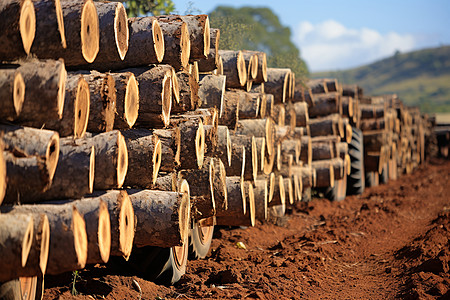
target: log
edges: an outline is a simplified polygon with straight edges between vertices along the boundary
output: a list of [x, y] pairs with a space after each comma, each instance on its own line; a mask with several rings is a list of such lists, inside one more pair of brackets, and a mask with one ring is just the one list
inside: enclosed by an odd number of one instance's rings
[[258, 137], [264, 137], [266, 141], [267, 152], [270, 156], [274, 152], [275, 132], [274, 122], [270, 117], [265, 119], [249, 120], [242, 120], [238, 121], [236, 130], [235, 132], [236, 134], [253, 136]]
[[201, 168], [203, 164], [205, 149], [205, 133], [202, 120], [199, 118], [194, 119], [189, 119], [179, 124], [181, 145], [180, 148], [180, 167], [183, 169], [192, 169]]
[[170, 22], [172, 21], [165, 22], [164, 19], [158, 19], [158, 21], [164, 37], [164, 55], [162, 63], [171, 65], [174, 69], [179, 70], [186, 68], [189, 62], [191, 47], [189, 38], [189, 34], [188, 25], [184, 22]]
[[157, 135], [153, 134], [152, 130], [144, 129], [132, 129], [121, 132], [125, 139], [128, 155], [128, 171], [123, 185], [130, 187], [149, 188], [156, 183], [157, 178], [161, 163], [162, 150], [161, 143]]
[[360, 115], [361, 119], [379, 118], [383, 118], [385, 115], [385, 108], [384, 104], [379, 105], [371, 104], [361, 104], [359, 105]]
[[363, 89], [355, 84], [353, 85], [343, 85], [342, 88], [343, 89], [342, 94], [344, 96], [353, 97], [351, 98], [357, 99], [361, 98], [364, 96], [363, 93]]
[[234, 145], [236, 144], [231, 143], [231, 162], [230, 164], [225, 166], [226, 170], [226, 174], [229, 176], [243, 176], [243, 175], [245, 168], [245, 153], [246, 151], [244, 146]]
[[6, 160], [5, 156], [3, 152], [4, 145], [2, 140], [0, 140], [0, 205], [2, 203], [6, 193], [7, 183], [7, 169]]
[[7, 281], [18, 277], [16, 274], [21, 271], [18, 271], [26, 265], [29, 253], [32, 246], [34, 231], [33, 217], [28, 214], [1, 214], [0, 217], [1, 230], [0, 235], [0, 251], [2, 258], [2, 274], [0, 277], [0, 281]]
[[179, 128], [165, 130], [161, 129], [153, 130], [153, 134], [158, 137], [161, 143], [161, 156], [160, 171], [165, 172], [173, 172], [180, 165], [181, 145], [181, 134]]
[[2, 207], [2, 211], [6, 210], [12, 214], [23, 213], [37, 215], [45, 214], [48, 218], [50, 229], [50, 239], [46, 274], [55, 275], [83, 268], [86, 264], [88, 251], [88, 244], [85, 221], [83, 217], [75, 206], [70, 203], [63, 205], [42, 204], [38, 205], [18, 205], [10, 207]]
[[258, 157], [257, 153], [258, 151], [256, 145], [256, 141], [254, 136], [242, 135], [232, 135], [231, 138], [231, 142], [233, 146], [236, 145], [236, 147], [244, 147], [245, 149], [243, 156], [244, 156], [243, 161], [244, 165], [243, 169], [243, 173], [244, 180], [252, 181], [256, 180], [256, 178], [258, 171]]
[[193, 75], [185, 71], [181, 71], [176, 73], [176, 78], [179, 80], [173, 80], [172, 84], [176, 82], [179, 88], [179, 98], [177, 101], [173, 101], [172, 106], [171, 112], [178, 113], [194, 110], [200, 106], [201, 99], [200, 96], [200, 89], [199, 82], [196, 81]]
[[338, 81], [336, 78], [332, 78], [330, 79], [326, 78], [325, 80], [324, 78], [324, 82], [326, 86], [329, 93], [334, 92], [339, 92], [341, 95], [342, 93], [341, 88], [339, 84], [338, 85]]
[[283, 165], [288, 163], [287, 159], [289, 155], [292, 155], [295, 164], [299, 164], [300, 162], [300, 157], [302, 145], [301, 144], [301, 140], [299, 139], [287, 139], [282, 141], [280, 149], [281, 151], [281, 156]]
[[[185, 117], [189, 119], [198, 119], [202, 120], [203, 124], [206, 125], [211, 125], [217, 128], [219, 124], [218, 110], [215, 108], [199, 108], [194, 111], [189, 111], [184, 114], [177, 115], [183, 119], [183, 117]], [[178, 122], [174, 122], [175, 125]]]
[[[236, 226], [255, 226], [255, 214], [253, 185], [245, 182], [239, 177], [227, 177], [227, 190], [229, 202], [228, 205], [228, 210], [219, 215], [216, 216], [216, 221], [217, 225]], [[247, 207], [247, 202], [248, 204], [248, 210]]]
[[265, 94], [266, 96], [266, 116], [268, 117], [272, 115], [274, 108], [275, 104], [274, 103], [274, 96], [271, 94]]
[[129, 27], [127, 14], [125, 8], [121, 2], [100, 2], [96, 1], [94, 4], [97, 11], [100, 36], [98, 53], [94, 61], [90, 65], [86, 65], [82, 68], [90, 69], [105, 70], [105, 67], [111, 62], [122, 62], [126, 56], [129, 46]]
[[136, 226], [136, 230], [133, 243], [135, 247], [152, 246], [167, 248], [175, 246], [182, 246], [187, 237], [189, 232], [190, 214], [190, 197], [188, 193], [145, 190], [128, 190], [129, 195], [137, 221]]
[[302, 183], [303, 189], [306, 189], [315, 186], [317, 181], [317, 174], [316, 169], [310, 166], [306, 166], [308, 167], [294, 167], [294, 172], [293, 170], [294, 175], [297, 174]]
[[216, 28], [210, 28], [210, 48], [206, 58], [198, 60], [198, 66], [199, 72], [211, 72], [219, 68], [219, 46], [220, 34], [220, 30]]
[[329, 160], [331, 161], [331, 167], [333, 168], [334, 176], [335, 181], [343, 179], [346, 174], [346, 164], [344, 160], [339, 157]]
[[212, 125], [206, 125], [205, 127], [204, 125], [205, 133], [205, 156], [214, 157], [217, 146], [217, 128]]
[[8, 1], [3, 1], [0, 5], [0, 26], [3, 30], [0, 34], [0, 43], [3, 47], [0, 51], [0, 60], [13, 60], [21, 57], [25, 57], [30, 53], [30, 49], [35, 37], [36, 25], [36, 21], [35, 10], [32, 1], [28, 0], [10, 0]]
[[325, 116], [332, 114], [339, 113], [340, 101], [340, 94], [336, 92], [331, 92], [324, 94], [319, 94], [314, 97], [314, 101], [313, 106], [309, 107], [308, 111], [309, 117], [313, 118]]
[[177, 174], [176, 172], [172, 172], [165, 175], [161, 175], [157, 177], [155, 184], [150, 188], [153, 190], [170, 191], [174, 191], [174, 192], [178, 191], [177, 187], [178, 183]]
[[310, 133], [311, 137], [331, 135], [338, 135], [344, 138], [344, 130], [342, 118], [341, 119], [340, 115], [334, 114], [336, 115], [328, 115], [330, 116], [314, 119], [310, 119], [309, 125], [310, 129]]
[[40, 123], [40, 127], [49, 120], [56, 120], [62, 117], [64, 102], [65, 86], [67, 73], [64, 64], [63, 60], [47, 60], [45, 61], [31, 60], [15, 66], [22, 76], [25, 84], [25, 90], [24, 99], [21, 112], [17, 119], [18, 122], [24, 122], [31, 121], [34, 123]]
[[285, 105], [282, 103], [278, 104], [275, 104], [272, 109], [271, 111], [271, 115], [270, 116], [275, 120], [277, 125], [282, 126], [284, 126], [286, 117], [285, 116], [286, 112], [285, 111]]
[[22, 203], [28, 202], [38, 202], [47, 200], [62, 199], [72, 199], [79, 198], [87, 194], [92, 193], [94, 185], [95, 171], [95, 151], [94, 146], [89, 147], [79, 146], [73, 143], [70, 137], [65, 139], [61, 139], [60, 143], [59, 158], [54, 177], [50, 188], [42, 193], [27, 196], [25, 199], [22, 199]]
[[274, 103], [284, 103], [289, 92], [288, 89], [289, 75], [291, 72], [291, 70], [287, 68], [267, 68], [267, 82], [265, 82], [265, 92], [274, 96]]
[[231, 153], [232, 151], [231, 140], [229, 132], [228, 127], [224, 126], [218, 126], [217, 131], [213, 126], [209, 125], [210, 126], [205, 126], [205, 130], [206, 140], [205, 138], [206, 149], [205, 156], [218, 158], [228, 166], [232, 165], [231, 164]]
[[[260, 103], [260, 107], [259, 112], [260, 118], [266, 118], [267, 116], [267, 95], [264, 93], [256, 92], [259, 93], [260, 99], [261, 97]], [[252, 93], [256, 91], [251, 91]]]
[[94, 71], [89, 72], [83, 72], [83, 77], [89, 85], [90, 96], [89, 117], [87, 127], [87, 132], [98, 133], [110, 131], [113, 129], [116, 110], [116, 98], [115, 79], [109, 74], [105, 74]]
[[343, 116], [347, 116], [348, 118], [352, 118], [354, 113], [354, 101], [352, 97], [345, 96], [341, 96], [340, 99], [342, 107], [342, 110]]
[[247, 70], [242, 52], [241, 51], [225, 50], [219, 50], [219, 55], [221, 56], [223, 64], [223, 73], [226, 77], [226, 88], [240, 88], [244, 87], [247, 81]]
[[94, 68], [100, 71], [119, 70], [126, 68], [144, 66], [151, 64], [156, 64], [161, 63], [165, 53], [164, 44], [164, 38], [163, 33], [157, 20], [155, 17], [148, 16], [146, 17], [142, 17], [128, 18], [128, 34], [129, 38], [128, 43], [128, 49], [124, 58], [121, 59], [118, 55], [111, 57], [102, 63], [98, 64], [94, 61]]
[[313, 141], [312, 144], [312, 159], [313, 161], [329, 159], [335, 158], [336, 156], [335, 157], [336, 152], [334, 146], [331, 141]]
[[218, 63], [217, 68], [214, 72], [214, 75], [224, 75], [223, 66], [223, 60], [219, 53], [218, 56]]
[[110, 74], [113, 78], [115, 82], [116, 98], [116, 112], [114, 122], [114, 129], [127, 129], [132, 127], [135, 123], [138, 117], [139, 105], [139, 101], [140, 97], [138, 83], [134, 74], [130, 72], [123, 72], [119, 73], [112, 73]]
[[284, 140], [291, 137], [291, 127], [289, 126], [283, 126], [275, 125], [275, 144], [279, 144]]
[[[267, 62], [266, 53], [264, 52], [257, 51], [243, 50], [242, 52], [245, 54], [249, 53], [257, 56], [257, 62], [258, 60], [257, 67], [257, 73], [256, 77], [253, 77], [252, 80], [253, 83], [260, 84], [267, 81]], [[263, 91], [260, 92], [264, 92], [264, 89]]]
[[208, 55], [210, 47], [210, 30], [209, 17], [205, 13], [200, 15], [170, 15], [158, 16], [157, 18], [159, 22], [168, 22], [179, 23], [183, 22], [187, 24], [188, 29], [190, 36], [190, 43], [191, 47], [190, 52], [190, 60], [196, 60], [204, 58]]
[[0, 125], [0, 135], [3, 135], [4, 149], [19, 157], [36, 156], [43, 162], [47, 170], [50, 182], [52, 180], [57, 164], [59, 156], [59, 136], [56, 132], [48, 130], [41, 130], [33, 128], [8, 125]]
[[83, 139], [77, 139], [72, 141], [73, 144], [78, 146], [90, 148], [94, 145], [95, 153], [95, 166], [94, 189], [104, 190], [112, 188], [120, 188], [123, 184], [127, 173], [128, 165], [128, 154], [126, 142], [120, 131], [115, 130], [95, 135], [88, 135]]
[[168, 126], [170, 122], [170, 115], [172, 103], [172, 67], [168, 65], [158, 65], [149, 69], [149, 67], [128, 69], [127, 71], [131, 71], [135, 75], [139, 85], [139, 111], [136, 123], [141, 126], [157, 126], [159, 125]]
[[284, 179], [282, 175], [278, 175], [275, 181], [273, 197], [269, 200], [268, 207], [271, 207], [280, 205], [285, 207], [286, 203], [286, 195], [285, 190]]
[[222, 75], [205, 75], [200, 79], [199, 86], [198, 95], [200, 98], [202, 108], [203, 107], [216, 107], [219, 112], [219, 118], [222, 118], [224, 107], [224, 96], [225, 92], [226, 76]]
[[321, 160], [317, 161], [313, 161], [311, 164], [312, 168], [314, 168], [316, 172], [316, 181], [314, 186], [317, 187], [334, 187], [334, 180], [335, 176], [334, 173], [334, 169], [332, 165], [330, 160]]
[[263, 221], [267, 219], [268, 199], [268, 190], [267, 179], [258, 179], [256, 180], [255, 181], [254, 193], [255, 201], [255, 218], [258, 220]]
[[[76, 66], [85, 65], [94, 61], [99, 51], [100, 32], [99, 25], [99, 21], [97, 11], [93, 1], [89, 0], [78, 0], [74, 1], [62, 1], [61, 5], [64, 23], [64, 31], [66, 38], [67, 47], [65, 49], [62, 44], [58, 43], [49, 48], [46, 43], [37, 44], [33, 49], [33, 53], [40, 58], [63, 58], [66, 66]], [[56, 27], [48, 33], [52, 36], [57, 35], [57, 29]]]
[[302, 200], [303, 188], [302, 180], [301, 176], [298, 175], [300, 174], [294, 174], [292, 177], [293, 184], [294, 188], [294, 202], [297, 201], [299, 201], [298, 202]]
[[[277, 151], [274, 149], [273, 149], [271, 154], [269, 154], [267, 150], [267, 146], [264, 148], [265, 150], [264, 156], [263, 172], [265, 175], [269, 175], [272, 172], [276, 156], [277, 156]], [[267, 143], [265, 142], [264, 142], [265, 144]]]
[[309, 165], [311, 164], [312, 160], [312, 144], [311, 137], [309, 136], [302, 136], [301, 139], [301, 144], [300, 159], [304, 164]]
[[362, 131], [366, 131], [381, 130], [387, 129], [386, 126], [386, 122], [385, 118], [374, 118], [372, 119], [362, 119], [360, 123], [360, 128]]
[[336, 145], [338, 156], [342, 159], [347, 159], [345, 158], [348, 153], [348, 143], [344, 142], [338, 142]]
[[[261, 99], [259, 93], [251, 93], [237, 90], [231, 91], [240, 94], [239, 107], [239, 111], [238, 113], [239, 119], [254, 119], [259, 117], [259, 111]], [[228, 91], [225, 93], [229, 93]]]
[[288, 99], [292, 101], [293, 97], [294, 97], [295, 89], [295, 74], [296, 73], [292, 72], [290, 74], [290, 80], [289, 91], [289, 95]]
[[328, 93], [328, 88], [326, 84], [324, 79], [310, 79], [306, 84], [311, 90], [313, 94], [317, 94]]
[[364, 148], [365, 152], [375, 152], [380, 151], [381, 147], [387, 144], [388, 144], [388, 140], [387, 133], [385, 130], [377, 130], [373, 131], [363, 132], [363, 134]]
[[90, 201], [94, 199], [100, 200], [107, 204], [108, 211], [110, 216], [111, 234], [111, 241], [110, 256], [123, 256], [127, 261], [131, 253], [135, 232], [135, 215], [133, 205], [128, 194], [125, 190], [111, 190], [109, 191], [102, 191], [96, 192], [88, 197], [85, 201]]
[[[297, 114], [291, 103], [288, 103], [287, 108], [287, 110], [285, 116], [285, 125], [290, 127], [290, 130], [291, 132], [295, 130], [297, 122]], [[310, 121], [309, 120], [309, 117], [308, 119], [306, 122]], [[306, 119], [306, 117], [303, 118]]]
[[291, 205], [293, 205], [295, 200], [294, 197], [294, 188], [291, 176], [283, 179], [285, 188], [287, 190], [285, 193], [288, 198], [286, 202], [287, 202]]
[[[265, 94], [264, 86], [264, 82], [258, 83], [257, 84], [253, 82], [251, 90], [248, 92], [256, 93]], [[245, 51], [247, 51], [246, 49]]]
[[256, 78], [258, 70], [258, 58], [256, 54], [248, 51], [242, 51], [243, 56], [247, 69], [247, 82], [251, 82]]
[[[82, 138], [86, 132], [90, 110], [90, 95], [89, 86], [82, 75], [72, 75], [68, 74], [65, 86], [65, 94], [62, 118], [58, 120], [49, 120], [44, 124], [46, 129], [57, 131], [61, 137], [66, 137], [71, 135], [75, 138]], [[27, 126], [40, 127], [40, 122], [25, 122]]]
[[232, 129], [234, 129], [237, 125], [237, 124], [239, 117], [239, 104], [240, 98], [239, 94], [227, 92], [225, 91], [223, 95], [223, 107], [221, 116], [219, 119], [219, 125], [223, 125], [227, 126]]
[[228, 198], [226, 182], [226, 170], [225, 166], [222, 161], [223, 160], [217, 159], [213, 159], [214, 173], [214, 177], [212, 187], [216, 211], [216, 212], [221, 211], [226, 211], [228, 208]]
[[18, 70], [14, 69], [0, 69], [0, 118], [9, 121], [13, 121], [20, 115], [25, 97], [25, 89], [26, 89], [24, 80], [21, 74]]

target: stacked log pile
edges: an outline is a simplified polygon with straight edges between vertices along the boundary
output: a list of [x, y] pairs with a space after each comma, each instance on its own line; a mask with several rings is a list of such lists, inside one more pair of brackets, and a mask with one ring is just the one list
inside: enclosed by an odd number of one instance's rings
[[[345, 197], [347, 177], [352, 170], [349, 152], [354, 127], [363, 129], [367, 172], [381, 172], [387, 166], [409, 173], [424, 159], [424, 146], [427, 129], [419, 112], [402, 106], [397, 97], [364, 98], [360, 89], [344, 88], [334, 79], [313, 80], [296, 86], [295, 74], [289, 68], [267, 68], [266, 53], [255, 51], [219, 50], [220, 30], [209, 27], [208, 15], [169, 16], [128, 18], [122, 4], [118, 2], [23, 0], [0, 4], [0, 22], [6, 22], [0, 39], [9, 45], [0, 50], [0, 185], [1, 255], [8, 258], [0, 282], [20, 277], [45, 276], [84, 268], [86, 264], [106, 263], [112, 256], [133, 260], [133, 252], [152, 247], [165, 248], [179, 254], [180, 264], [185, 266], [189, 236], [196, 227], [211, 233], [214, 225], [239, 226], [255, 226], [256, 221], [275, 220], [285, 215], [286, 208], [309, 199], [311, 188], [326, 190], [334, 187], [335, 199]], [[26, 18], [32, 26], [26, 26], [17, 20]]]

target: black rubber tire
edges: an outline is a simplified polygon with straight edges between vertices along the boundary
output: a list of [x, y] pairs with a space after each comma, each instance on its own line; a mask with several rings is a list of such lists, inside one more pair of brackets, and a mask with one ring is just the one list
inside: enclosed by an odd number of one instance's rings
[[[27, 278], [15, 279], [4, 283], [0, 283], [0, 300], [30, 300], [41, 299], [42, 295], [36, 296], [36, 293], [38, 281], [38, 277], [31, 277]], [[21, 280], [25, 280], [26, 284], [25, 286], [26, 290], [22, 290]]]
[[351, 163], [351, 172], [347, 179], [347, 195], [359, 195], [363, 193], [366, 185], [365, 183], [364, 160], [363, 135], [361, 130], [354, 127], [352, 129], [352, 138], [351, 143], [348, 144], [348, 153], [350, 157]]
[[389, 168], [388, 164], [385, 164], [382, 170], [382, 172], [383, 173], [379, 174], [379, 184], [387, 184], [389, 180]]
[[345, 174], [344, 178], [343, 178], [339, 180], [335, 180], [335, 184], [333, 187], [329, 187], [318, 190], [323, 194], [324, 198], [325, 198], [331, 201], [341, 201], [345, 200], [346, 194], [347, 184], [347, 175]]
[[152, 281], [158, 284], [162, 284], [168, 286], [173, 284], [180, 280], [181, 276], [185, 274], [188, 251], [187, 240], [182, 248], [183, 254], [182, 262], [179, 262], [176, 249], [179, 247], [164, 248], [148, 246], [139, 248], [133, 248], [133, 249], [128, 261], [125, 261], [119, 257], [112, 258], [111, 263], [119, 266], [121, 270], [135, 274], [147, 280]]
[[190, 232], [189, 239], [189, 246], [188, 250], [189, 256], [188, 254], [189, 259], [202, 259], [206, 257], [209, 252], [211, 245], [214, 229], [214, 225], [210, 226], [203, 226], [197, 221], [193, 221], [193, 227]]

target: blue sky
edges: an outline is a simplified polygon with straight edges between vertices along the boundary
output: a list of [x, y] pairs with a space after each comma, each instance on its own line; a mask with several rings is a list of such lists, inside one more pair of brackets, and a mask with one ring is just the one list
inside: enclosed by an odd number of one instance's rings
[[246, 6], [261, 6], [271, 8], [280, 19], [283, 25], [290, 27], [292, 34], [291, 39], [299, 48], [311, 71], [346, 69], [368, 63], [394, 54], [397, 49], [403, 52], [424, 48], [450, 44], [450, 0], [345, 0], [323, 0], [293, 1], [281, 0], [273, 1], [265, 0], [257, 1], [245, 0], [241, 1], [199, 0], [186, 1], [182, 0], [173, 0], [178, 12], [182, 14], [193, 8], [197, 9], [204, 13], [209, 13], [216, 7], [220, 5], [237, 7]]

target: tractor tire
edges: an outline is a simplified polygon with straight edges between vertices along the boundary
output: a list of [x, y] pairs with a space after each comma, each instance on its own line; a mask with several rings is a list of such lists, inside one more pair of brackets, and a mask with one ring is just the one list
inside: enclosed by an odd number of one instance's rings
[[351, 143], [348, 144], [348, 153], [350, 157], [351, 163], [351, 173], [347, 178], [347, 182], [346, 195], [359, 195], [363, 193], [365, 188], [365, 183], [364, 160], [363, 135], [361, 130], [354, 127], [352, 129], [352, 138]]

